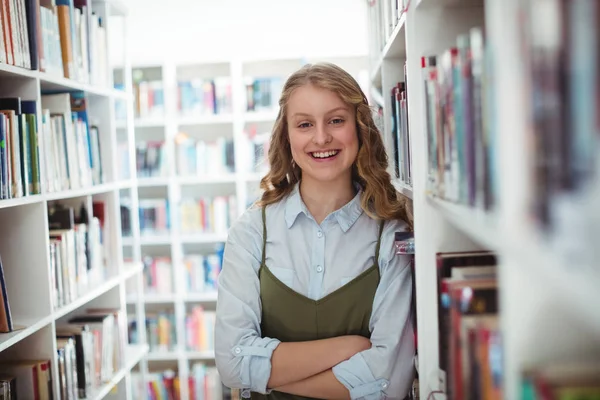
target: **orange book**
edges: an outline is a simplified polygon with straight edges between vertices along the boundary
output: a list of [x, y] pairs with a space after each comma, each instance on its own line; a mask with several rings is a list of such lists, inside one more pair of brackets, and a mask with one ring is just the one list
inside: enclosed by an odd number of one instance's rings
[[71, 41], [71, 30], [70, 11], [68, 6], [64, 5], [57, 5], [56, 10], [58, 18], [60, 39], [62, 58], [63, 63], [64, 77], [71, 79], [73, 76], [73, 45]]

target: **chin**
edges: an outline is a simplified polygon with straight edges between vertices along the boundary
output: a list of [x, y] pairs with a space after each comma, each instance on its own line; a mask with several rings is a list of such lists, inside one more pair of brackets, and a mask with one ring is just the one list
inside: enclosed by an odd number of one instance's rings
[[334, 171], [312, 171], [309, 173], [303, 174], [303, 177], [307, 178], [314, 181], [322, 183], [330, 183], [341, 180], [351, 179], [351, 175], [346, 172]]

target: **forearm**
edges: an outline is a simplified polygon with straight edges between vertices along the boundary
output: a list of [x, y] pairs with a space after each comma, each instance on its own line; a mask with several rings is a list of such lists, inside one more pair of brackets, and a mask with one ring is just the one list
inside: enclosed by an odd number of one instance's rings
[[346, 387], [339, 382], [331, 370], [330, 369], [300, 381], [291, 383], [274, 389], [273, 390], [290, 394], [307, 397], [325, 399], [350, 399], [349, 392]]
[[268, 384], [269, 388], [279, 387], [308, 378], [330, 369], [341, 362], [348, 359], [357, 353], [370, 347], [370, 340], [357, 336], [342, 336], [332, 338], [312, 341], [280, 343], [273, 353], [271, 361], [271, 372]]

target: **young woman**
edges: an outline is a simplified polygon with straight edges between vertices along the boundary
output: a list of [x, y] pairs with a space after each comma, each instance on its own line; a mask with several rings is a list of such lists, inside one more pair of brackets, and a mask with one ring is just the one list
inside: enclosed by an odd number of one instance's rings
[[217, 368], [224, 384], [256, 399], [299, 399], [310, 398], [333, 399], [403, 399], [408, 393], [413, 377], [414, 340], [410, 313], [411, 277], [408, 257], [395, 255], [393, 246], [394, 232], [411, 229], [405, 198], [398, 198], [386, 170], [388, 162], [381, 136], [374, 124], [368, 102], [356, 81], [345, 71], [330, 63], [304, 66], [287, 80], [280, 101], [280, 111], [274, 126], [269, 152], [270, 172], [261, 180], [262, 198], [231, 227], [225, 247], [222, 271], [220, 275], [215, 338]]

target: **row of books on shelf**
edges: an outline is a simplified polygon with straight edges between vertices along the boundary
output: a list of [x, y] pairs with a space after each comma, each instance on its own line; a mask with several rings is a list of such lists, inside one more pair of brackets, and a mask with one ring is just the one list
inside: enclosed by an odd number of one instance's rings
[[428, 162], [428, 190], [435, 195], [447, 200], [487, 210], [492, 209], [496, 201], [495, 178], [495, 138], [493, 112], [493, 88], [490, 81], [489, 62], [482, 29], [474, 26], [469, 32], [461, 34], [457, 37], [456, 45], [435, 56], [423, 57], [422, 62], [424, 83], [426, 88], [425, 97]]
[[144, 294], [169, 294], [174, 293], [174, 281], [172, 261], [170, 257], [158, 257], [144, 256], [142, 260], [144, 268], [143, 271], [143, 276]]
[[[391, 34], [398, 24], [402, 16], [406, 12], [410, 0], [376, 0], [368, 2], [370, 6], [369, 15], [371, 22], [370, 26], [374, 27], [375, 31], [370, 36], [372, 41], [370, 48], [378, 52], [382, 51], [386, 44]], [[378, 53], [374, 55], [378, 56]]]
[[[187, 293], [214, 293], [217, 289], [217, 280], [221, 269], [224, 246], [221, 242], [217, 247], [216, 253], [206, 255], [202, 254], [190, 254], [184, 255], [182, 260], [184, 281], [185, 289]], [[174, 276], [174, 271], [171, 258], [166, 256], [151, 256], [145, 255], [142, 260], [144, 266], [143, 275], [144, 295], [165, 294], [171, 294], [175, 293]]]
[[205, 352], [208, 351], [214, 351], [214, 333], [216, 317], [216, 311], [208, 311], [199, 305], [192, 308], [185, 318], [185, 341], [186, 339], [185, 348], [189, 350]]
[[283, 86], [283, 79], [280, 77], [271, 77], [249, 78], [245, 80], [246, 96], [246, 111], [252, 112], [259, 111], [270, 111], [278, 108], [278, 102]]
[[[438, 275], [439, 351], [440, 369], [446, 372], [447, 398], [458, 399], [502, 399], [504, 391], [503, 345], [499, 319], [500, 312], [497, 273], [497, 254], [486, 251], [457, 251], [436, 254], [436, 266]], [[600, 362], [572, 358], [566, 357], [524, 366], [520, 372], [520, 386], [522, 399], [530, 400], [543, 398], [562, 400], [600, 398]]]
[[[177, 345], [177, 326], [173, 309], [155, 312], [146, 311], [145, 329], [146, 339], [149, 347], [149, 351], [154, 353], [163, 352], [167, 352], [175, 350]], [[129, 321], [129, 334], [133, 344], [138, 342], [134, 340], [138, 337], [137, 326], [137, 320]]]
[[120, 180], [128, 180], [132, 178], [132, 170], [130, 164], [131, 157], [129, 149], [129, 144], [125, 141], [119, 141], [117, 144], [117, 148], [113, 157], [116, 161], [118, 178]]
[[0, 199], [18, 198], [27, 195], [41, 193], [41, 185], [37, 118], [37, 101], [24, 101], [17, 97], [0, 98]]
[[176, 171], [179, 176], [191, 176], [195, 175], [210, 176], [216, 176], [235, 172], [234, 146], [234, 140], [223, 137], [210, 141], [197, 139], [180, 131], [175, 140]]
[[13, 331], [14, 329], [8, 291], [5, 278], [5, 267], [0, 254], [0, 333], [8, 333]]
[[[235, 219], [237, 214], [236, 195], [226, 195], [224, 196], [189, 198], [182, 198], [179, 208], [180, 222], [180, 231], [184, 234], [225, 234]], [[171, 224], [169, 213], [169, 200], [164, 198], [147, 198], [139, 200], [139, 219], [140, 233], [145, 236], [169, 235]], [[131, 219], [131, 209], [127, 198], [123, 198], [121, 205], [121, 223], [123, 236], [130, 236], [132, 232]]]
[[248, 124], [245, 128], [239, 144], [239, 151], [241, 155], [238, 159], [240, 164], [238, 168], [239, 171], [260, 172], [265, 172], [269, 170], [270, 166], [268, 158], [268, 154], [270, 142], [271, 132], [269, 131], [260, 131], [258, 126], [255, 124]]
[[[176, 92], [177, 112], [180, 117], [195, 117], [205, 115], [225, 115], [233, 113], [233, 102], [231, 78], [224, 76], [210, 78], [178, 79]], [[134, 112], [136, 118], [162, 118], [166, 115], [165, 98], [165, 90], [163, 81], [154, 77], [146, 76], [142, 70], [134, 68], [133, 73]], [[277, 102], [282, 89], [283, 81], [281, 77], [263, 77], [259, 78], [247, 78], [244, 85], [246, 92], [246, 111], [260, 111], [277, 109]], [[116, 115], [123, 120], [126, 115], [126, 105], [118, 103], [116, 107]], [[123, 83], [117, 83], [114, 88], [125, 90]]]
[[165, 177], [169, 175], [169, 159], [164, 141], [146, 141], [136, 143], [136, 169], [137, 177], [141, 178], [152, 177]]
[[[222, 384], [217, 370], [215, 366], [208, 366], [202, 363], [194, 363], [190, 368], [187, 386], [190, 400], [239, 400], [239, 395], [227, 388]], [[168, 400], [181, 400], [181, 381], [176, 371], [172, 370], [167, 370], [162, 372], [150, 372], [145, 383], [141, 374], [132, 374], [132, 393], [134, 398], [139, 399]]]
[[51, 204], [48, 211], [49, 227], [49, 247], [51, 279], [53, 283], [52, 290], [52, 297], [54, 309], [67, 305], [86, 293], [105, 278], [109, 273], [106, 266], [106, 250], [104, 246], [104, 234], [103, 229], [105, 212], [103, 202], [94, 202], [91, 216], [83, 203], [77, 215], [74, 208], [59, 203]]
[[534, 367], [526, 368], [521, 375], [521, 400], [553, 399], [560, 400], [595, 400], [600, 398], [600, 363], [597, 359], [594, 361], [584, 361], [566, 360], [550, 362]]
[[503, 377], [502, 344], [498, 322], [499, 309], [498, 298], [498, 286], [496, 272], [497, 258], [495, 254], [487, 251], [474, 251], [470, 252], [457, 252], [437, 253], [436, 258], [438, 276], [439, 350], [440, 369], [446, 372], [448, 398], [459, 399], [501, 399]]
[[3, 3], [0, 30], [2, 34], [0, 41], [0, 62], [28, 69], [39, 70], [46, 73], [100, 86], [106, 86], [108, 80], [106, 22], [93, 11], [91, 0], [58, 0], [54, 1], [46, 0], [35, 1], [27, 0], [8, 0]]
[[[223, 137], [212, 140], [202, 140], [180, 131], [175, 139], [174, 158], [175, 156], [174, 171], [178, 176], [200, 176], [211, 177], [229, 174], [239, 171], [257, 172], [267, 170], [268, 162], [265, 158], [268, 147], [269, 132], [262, 134], [257, 134], [254, 127], [250, 127], [238, 145], [234, 145], [234, 140]], [[162, 177], [170, 177], [170, 161], [165, 141], [145, 141], [136, 143], [136, 160], [137, 176], [141, 178]], [[129, 156], [127, 144], [123, 142], [119, 147], [119, 157], [121, 164], [128, 165]], [[237, 169], [234, 153], [235, 148], [242, 154], [240, 161], [241, 165]], [[129, 175], [125, 170], [122, 174]]]
[[87, 111], [87, 102], [83, 92], [42, 95], [42, 119], [40, 124], [37, 115], [37, 102], [14, 97], [0, 99], [0, 199], [18, 198], [24, 196], [42, 193], [42, 190], [50, 192], [87, 187], [104, 182], [98, 127], [90, 122]]
[[406, 78], [406, 63], [404, 63], [404, 71], [405, 81], [397, 83], [391, 90], [391, 112], [392, 122], [391, 129], [393, 148], [393, 161], [395, 177], [399, 179], [407, 185], [412, 186], [412, 160], [411, 143], [409, 131], [408, 104]]
[[[100, 387], [109, 381], [118, 370], [124, 367], [126, 339], [126, 319], [121, 311], [114, 309], [104, 309], [96, 308], [87, 310], [84, 314], [76, 316], [65, 322], [59, 322], [56, 326], [57, 369], [59, 398], [69, 400], [87, 398]], [[3, 399], [49, 399], [54, 398], [52, 364], [51, 360], [14, 360], [0, 362], [0, 393], [4, 395]]]
[[[140, 199], [138, 205], [140, 235], [160, 235], [167, 234], [170, 229], [169, 203], [168, 199], [160, 198], [148, 199]], [[126, 230], [124, 232], [128, 234], [131, 232], [131, 224], [125, 226]], [[126, 215], [129, 211], [127, 209]]]
[[186, 290], [191, 293], [205, 293], [216, 292], [218, 285], [218, 277], [222, 268], [224, 245], [225, 244], [221, 243], [216, 246], [216, 252], [212, 254], [188, 254], [183, 257], [184, 277], [184, 282], [186, 286]]
[[213, 79], [203, 79], [199, 78], [186, 80], [179, 80], [177, 84], [178, 89], [177, 94], [177, 109], [180, 116], [193, 116], [223, 114], [232, 114], [233, 108], [231, 78], [227, 77], [216, 77]]
[[[170, 308], [158, 311], [146, 311], [145, 328], [146, 339], [151, 353], [166, 353], [178, 350], [177, 328], [174, 310]], [[184, 346], [187, 351], [196, 351], [201, 352], [214, 351], [214, 328], [216, 315], [214, 311], [206, 310], [197, 304], [187, 311], [184, 322], [185, 330], [185, 341]], [[129, 339], [130, 343], [139, 343], [138, 323], [134, 315], [130, 315], [129, 320]]]
[[232, 223], [236, 220], [237, 214], [237, 197], [233, 195], [222, 196], [190, 198], [183, 198], [180, 205], [181, 231], [184, 234], [200, 234], [207, 233], [226, 234]]
[[57, 341], [59, 365], [59, 383], [62, 399], [71, 399], [86, 398], [103, 384], [109, 381], [117, 371], [125, 366], [125, 353], [127, 342], [127, 322], [125, 313], [117, 309], [88, 309], [84, 315], [71, 318], [67, 324], [57, 326]]
[[148, 79], [138, 75], [142, 73], [138, 70], [133, 70], [133, 85], [134, 115], [137, 118], [159, 118], [165, 116], [165, 98], [163, 82], [158, 79]]
[[[599, 219], [596, 207], [600, 194], [600, 142], [595, 114], [590, 111], [598, 108], [598, 95], [595, 86], [580, 83], [597, 81], [597, 60], [589, 57], [588, 50], [598, 43], [597, 5], [593, 2], [568, 4], [568, 12], [594, 16], [575, 24], [560, 10], [556, 10], [557, 23], [548, 30], [565, 39], [548, 46], [537, 41], [539, 16], [533, 10], [538, 1], [523, 3], [525, 21], [522, 36], [523, 61], [517, 70], [523, 78], [522, 94], [526, 129], [514, 139], [532, 145], [526, 146], [524, 172], [526, 212], [543, 233], [547, 233], [557, 254], [571, 262], [576, 258], [580, 264], [593, 267], [600, 253], [597, 246], [587, 239], [597, 236]], [[494, 76], [491, 48], [485, 41], [483, 28], [475, 27], [457, 36], [456, 44], [442, 52], [422, 59], [426, 114], [428, 165], [428, 190], [435, 195], [447, 200], [486, 210], [493, 210], [498, 201], [498, 140]], [[580, 33], [590, 46], [578, 46]], [[549, 57], [533, 56], [544, 53]]]
[[[529, 214], [539, 228], [551, 238], [551, 245], [566, 263], [579, 265], [596, 272], [600, 250], [596, 240], [600, 231], [600, 214], [597, 209], [600, 198], [600, 141], [598, 114], [600, 108], [599, 81], [600, 62], [597, 55], [600, 44], [600, 4], [595, 1], [559, 3], [530, 0], [519, 3], [522, 17], [519, 28], [521, 43], [519, 56], [524, 61], [518, 65], [523, 69], [523, 84], [519, 86], [518, 96], [523, 99], [524, 112], [527, 118], [524, 133], [528, 161], [527, 170], [522, 173], [529, 178], [525, 194]], [[539, 14], [540, 7], [549, 12]], [[492, 137], [501, 135], [494, 132]]]

